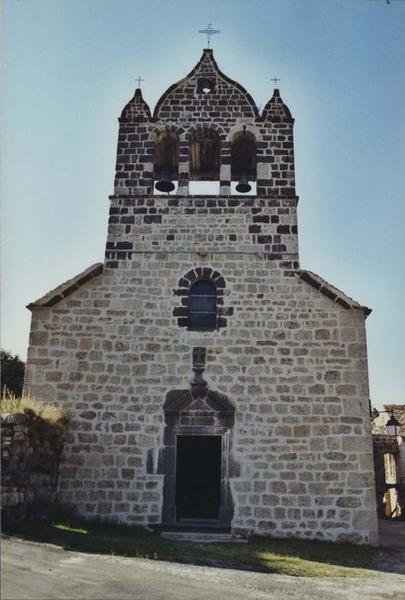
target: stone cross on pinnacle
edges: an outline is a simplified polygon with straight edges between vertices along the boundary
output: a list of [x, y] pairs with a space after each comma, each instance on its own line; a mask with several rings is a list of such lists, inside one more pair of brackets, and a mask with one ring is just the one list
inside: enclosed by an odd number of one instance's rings
[[274, 81], [275, 87], [277, 86], [277, 82], [281, 80], [280, 79], [276, 77], [272, 78], [271, 77], [271, 81]]
[[137, 76], [139, 77], [135, 79], [138, 83], [138, 88], [142, 87], [141, 86], [141, 82], [145, 80], [140, 76]]

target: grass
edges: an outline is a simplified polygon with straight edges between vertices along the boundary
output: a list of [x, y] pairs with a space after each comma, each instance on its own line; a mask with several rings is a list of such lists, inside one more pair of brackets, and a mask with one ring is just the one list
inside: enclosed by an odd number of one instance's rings
[[4, 388], [3, 393], [0, 399], [0, 413], [1, 415], [9, 413], [30, 413], [35, 416], [40, 418], [48, 423], [62, 425], [66, 422], [66, 415], [62, 409], [56, 406], [51, 403], [47, 403], [36, 399], [36, 398], [24, 393], [21, 397], [17, 397], [16, 395]]
[[251, 538], [247, 544], [204, 544], [180, 542], [164, 539], [142, 528], [99, 523], [80, 520], [60, 520], [46, 523], [30, 522], [10, 524], [4, 528], [4, 533], [9, 536], [14, 536], [37, 542], [50, 543], [61, 546], [67, 550], [98, 554], [108, 554], [128, 557], [145, 558], [174, 562], [240, 569], [297, 576], [318, 577], [365, 576], [376, 560], [377, 550], [370, 547], [314, 541], [264, 538]]

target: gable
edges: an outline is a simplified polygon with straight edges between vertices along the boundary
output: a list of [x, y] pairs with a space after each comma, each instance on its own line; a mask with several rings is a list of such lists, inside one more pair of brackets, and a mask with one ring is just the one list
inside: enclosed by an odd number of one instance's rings
[[298, 270], [295, 275], [328, 298], [333, 302], [335, 302], [346, 309], [360, 309], [364, 311], [366, 317], [373, 311], [366, 306], [361, 305], [338, 289], [327, 282], [318, 275], [308, 270]]
[[47, 293], [45, 295], [26, 306], [29, 310], [33, 310], [35, 308], [51, 307], [70, 295], [86, 283], [100, 275], [103, 271], [104, 267], [103, 263], [96, 263], [80, 273], [76, 276], [66, 281]]
[[[154, 119], [162, 119], [169, 118], [175, 109], [181, 117], [180, 110], [198, 117], [202, 112], [206, 111], [215, 119], [221, 118], [220, 115], [228, 117], [233, 112], [237, 116], [243, 116], [249, 118], [255, 118], [259, 116], [257, 108], [250, 94], [238, 83], [229, 78], [220, 71], [213, 56], [212, 49], [205, 49], [200, 60], [191, 72], [184, 78], [170, 87], [161, 97], [158, 101], [153, 115]], [[212, 91], [207, 94], [201, 93], [199, 83], [204, 80], [212, 83]]]

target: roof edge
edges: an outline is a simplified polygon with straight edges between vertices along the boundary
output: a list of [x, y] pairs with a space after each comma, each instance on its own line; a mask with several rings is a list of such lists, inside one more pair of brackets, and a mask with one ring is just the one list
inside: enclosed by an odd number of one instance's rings
[[35, 301], [26, 305], [26, 308], [31, 311], [36, 308], [41, 308], [53, 306], [71, 294], [80, 287], [92, 279], [93, 279], [102, 273], [104, 269], [104, 263], [95, 263], [74, 277], [64, 282]]
[[364, 311], [366, 318], [372, 311], [372, 309], [357, 302], [345, 294], [340, 290], [320, 277], [319, 275], [307, 270], [296, 270], [296, 275], [301, 279], [319, 291], [331, 300], [337, 303], [346, 309], [360, 309]]

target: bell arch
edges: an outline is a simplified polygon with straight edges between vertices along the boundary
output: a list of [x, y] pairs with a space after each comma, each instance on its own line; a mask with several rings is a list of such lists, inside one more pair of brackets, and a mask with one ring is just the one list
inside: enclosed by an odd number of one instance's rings
[[219, 181], [220, 171], [220, 137], [217, 131], [212, 128], [199, 128], [192, 135], [190, 145], [190, 181]]
[[162, 170], [167, 170], [172, 178], [177, 177], [178, 173], [179, 157], [179, 141], [178, 136], [174, 131], [164, 130], [158, 133], [155, 139], [154, 156], [154, 175], [155, 179], [159, 179], [162, 175]]
[[251, 181], [256, 180], [257, 174], [257, 158], [256, 139], [252, 134], [244, 129], [243, 131], [235, 133], [231, 142], [231, 180], [238, 180], [244, 176]]

